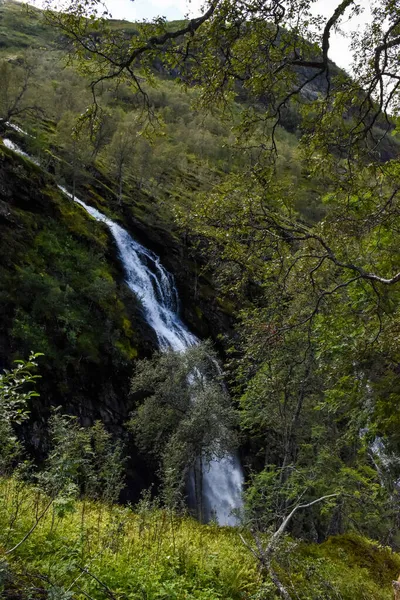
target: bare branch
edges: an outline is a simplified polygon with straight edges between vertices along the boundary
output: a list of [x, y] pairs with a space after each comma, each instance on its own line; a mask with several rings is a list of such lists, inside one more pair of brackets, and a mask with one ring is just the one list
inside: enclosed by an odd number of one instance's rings
[[331, 498], [336, 497], [340, 495], [339, 493], [335, 493], [326, 495], [319, 498], [308, 503], [296, 505], [286, 518], [285, 518], [276, 532], [272, 536], [265, 549], [265, 553], [270, 554], [273, 552], [279, 540], [282, 536], [286, 530], [291, 520], [297, 511], [300, 510], [309, 508], [312, 506], [325, 501]]
[[40, 522], [45, 516], [52, 505], [54, 501], [54, 497], [52, 497], [45, 507], [41, 514], [37, 516], [35, 522], [31, 528], [19, 542], [13, 547], [5, 552], [6, 556], [10, 554], [19, 548], [30, 536], [35, 530], [38, 526]]

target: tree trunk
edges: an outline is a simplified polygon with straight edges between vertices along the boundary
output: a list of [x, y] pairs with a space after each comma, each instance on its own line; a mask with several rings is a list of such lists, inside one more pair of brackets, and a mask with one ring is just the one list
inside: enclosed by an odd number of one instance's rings
[[203, 497], [203, 461], [202, 456], [200, 456], [199, 463], [199, 506], [200, 522], [202, 523], [204, 522], [204, 518]]
[[77, 168], [77, 158], [76, 145], [74, 142], [73, 150], [72, 165], [73, 175], [72, 196], [72, 200], [75, 201], [76, 193], [76, 188]]
[[203, 459], [199, 458], [193, 468], [194, 474], [194, 487], [196, 508], [197, 518], [199, 522], [203, 522], [203, 475], [202, 460]]
[[272, 581], [276, 587], [281, 597], [285, 600], [292, 600], [292, 598], [278, 577], [276, 573], [272, 567], [270, 563], [266, 563], [266, 568], [270, 577]]
[[199, 509], [199, 471], [197, 462], [196, 462], [193, 467], [194, 479], [194, 491], [195, 507], [196, 511], [197, 519], [200, 520]]
[[123, 204], [122, 203], [122, 199], [123, 181], [123, 165], [122, 162], [119, 166], [118, 178], [119, 182], [118, 199], [119, 205]]

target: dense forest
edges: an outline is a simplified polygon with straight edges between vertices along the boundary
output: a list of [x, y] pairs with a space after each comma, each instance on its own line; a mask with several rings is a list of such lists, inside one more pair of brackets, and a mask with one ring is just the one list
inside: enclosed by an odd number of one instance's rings
[[113, 20], [98, 0], [70, 0], [63, 12], [4, 1], [0, 9], [0, 598], [147, 600], [387, 599], [400, 596], [400, 497], [399, 210], [400, 8], [390, 0], [371, 2], [371, 19], [352, 41], [354, 60], [350, 75], [332, 63], [330, 36], [343, 20], [357, 16], [361, 4], [351, 0], [334, 1], [330, 18], [316, 17], [310, 0], [209, 0], [201, 17], [171, 23], [162, 18], [143, 23]]

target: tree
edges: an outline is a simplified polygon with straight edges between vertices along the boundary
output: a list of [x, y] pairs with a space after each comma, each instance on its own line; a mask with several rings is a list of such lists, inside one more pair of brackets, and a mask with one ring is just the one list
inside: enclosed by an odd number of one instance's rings
[[[42, 490], [46, 494], [44, 503], [38, 504], [34, 513], [31, 526], [19, 541], [6, 551], [6, 556], [14, 553], [35, 531], [51, 508], [62, 518], [68, 511], [75, 511], [74, 501], [81, 493], [83, 497], [108, 503], [116, 502], [124, 485], [122, 446], [119, 442], [115, 443], [100, 422], [89, 428], [83, 428], [79, 426], [76, 418], [61, 414], [59, 410], [55, 410], [49, 421], [49, 430], [51, 447], [43, 468], [34, 476], [38, 485], [36, 489], [39, 497]], [[3, 377], [0, 383], [0, 391], [4, 390], [5, 406], [10, 408], [3, 410], [6, 420], [18, 422], [27, 418], [25, 407], [25, 400], [33, 396], [35, 392], [23, 392], [19, 389], [26, 382], [30, 382], [36, 378], [30, 374], [30, 369], [36, 365], [35, 358], [40, 355], [32, 355], [28, 364], [21, 361], [15, 371]], [[3, 424], [0, 434], [2, 434], [2, 453], [0, 457], [3, 466], [7, 450], [7, 458], [15, 461], [21, 448]], [[27, 493], [32, 495], [32, 489], [26, 488]], [[19, 512], [17, 507], [15, 518]], [[7, 474], [13, 474], [11, 469]]]
[[285, 516], [279, 527], [271, 535], [265, 546], [257, 534], [253, 534], [255, 546], [253, 546], [247, 542], [243, 535], [239, 534], [243, 543], [252, 553], [260, 565], [261, 569], [266, 571], [275, 585], [280, 596], [286, 600], [291, 600], [291, 596], [286, 588], [280, 580], [273, 566], [273, 560], [279, 546], [291, 520], [297, 512], [311, 507], [319, 503], [334, 499], [339, 494], [332, 494], [320, 497], [311, 502], [305, 503], [297, 503], [292, 509], [289, 514]]
[[190, 471], [194, 472], [197, 482], [195, 493], [200, 519], [202, 515], [202, 487], [203, 467], [213, 458], [221, 458], [235, 447], [236, 437], [234, 432], [235, 412], [220, 377], [215, 355], [209, 343], [189, 348], [183, 353], [170, 351], [157, 355], [151, 360], [138, 361], [132, 383], [132, 392], [144, 394], [145, 398], [132, 416], [130, 427], [134, 433], [138, 446], [153, 455], [159, 467], [164, 487], [164, 496], [168, 504], [175, 506], [179, 503], [180, 496], [187, 482]]
[[4, 59], [0, 61], [0, 79], [2, 83], [0, 93], [0, 126], [9, 121], [14, 117], [28, 113], [32, 113], [37, 114], [41, 109], [31, 93], [35, 78], [35, 56], [27, 56], [22, 59], [16, 60], [14, 65], [11, 61]]
[[62, 511], [68, 501], [80, 495], [86, 498], [111, 503], [116, 502], [124, 485], [124, 468], [123, 447], [121, 443], [114, 441], [101, 422], [96, 422], [92, 427], [81, 427], [76, 417], [62, 414], [59, 409], [55, 409], [49, 421], [49, 434], [51, 447], [43, 469], [39, 475], [39, 482], [48, 495], [53, 498]]
[[101, 112], [96, 118], [93, 124], [93, 128], [91, 132], [91, 139], [93, 148], [92, 153], [92, 160], [96, 160], [97, 157], [100, 151], [109, 144], [115, 131], [115, 119], [112, 114], [105, 112]]
[[[328, 20], [313, 17], [311, 0], [213, 1], [207, 3], [203, 15], [173, 30], [163, 19], [139, 27], [138, 33], [128, 46], [123, 36], [112, 36], [104, 20], [82, 20], [82, 4], [73, 2], [67, 16], [50, 12], [49, 19], [74, 40], [82, 68], [91, 73], [94, 94], [99, 84], [128, 80], [149, 109], [149, 100], [141, 77], [150, 79], [156, 58], [166, 70], [176, 69], [185, 85], [198, 87], [200, 107], [230, 117], [232, 96], [242, 101], [237, 130], [237, 146], [243, 158], [239, 168], [214, 184], [212, 191], [200, 192], [189, 207], [177, 207], [181, 221], [204, 240], [203, 249], [220, 278], [222, 291], [241, 308], [235, 379], [243, 399], [245, 426], [265, 440], [270, 429], [278, 443], [271, 470], [286, 474], [286, 463], [297, 469], [327, 455], [329, 449], [323, 446], [321, 431], [335, 441], [330, 473], [362, 478], [364, 468], [373, 487], [379, 478], [369, 448], [376, 438], [387, 448], [399, 449], [400, 442], [392, 405], [399, 402], [400, 393], [389, 384], [398, 378], [399, 283], [400, 239], [398, 230], [400, 171], [396, 152], [400, 99], [399, 51], [400, 47], [400, 9], [396, 2], [381, 0], [374, 3], [371, 22], [353, 42], [354, 75], [350, 77], [330, 63], [330, 35], [344, 17], [353, 17], [359, 10], [355, 0], [336, 0]], [[295, 150], [298, 167], [296, 173], [280, 171], [278, 131], [295, 113], [300, 137]], [[313, 197], [319, 211], [299, 212], [298, 196]], [[390, 154], [383, 147], [392, 133], [396, 150]], [[266, 380], [271, 394], [265, 395], [260, 387]], [[90, 35], [101, 27], [104, 37]], [[262, 441], [265, 452], [272, 448]]]
[[[109, 31], [104, 20], [81, 20], [85, 10], [95, 12], [98, 0], [93, 0], [84, 7], [72, 1], [67, 15], [48, 12], [50, 21], [71, 36], [80, 52], [81, 65], [97, 74], [91, 85], [94, 91], [99, 83], [128, 78], [148, 105], [148, 97], [136, 72], [139, 65], [149, 77], [153, 60], [161, 57], [166, 68], [178, 67], [183, 80], [200, 83], [201, 103], [209, 109], [227, 101], [227, 96], [240, 85], [251, 100], [266, 99], [266, 110], [258, 111], [253, 105], [243, 111], [240, 133], [241, 145], [256, 131], [260, 150], [259, 160], [245, 176], [240, 194], [256, 196], [245, 219], [252, 217], [255, 210], [260, 223], [251, 227], [280, 242], [276, 249], [280, 256], [296, 244], [301, 244], [314, 260], [310, 268], [318, 270], [330, 263], [345, 276], [338, 289], [359, 281], [393, 286], [400, 278], [400, 273], [380, 272], [378, 267], [343, 257], [341, 249], [332, 244], [327, 229], [313, 228], [301, 222], [290, 206], [271, 206], [265, 195], [276, 173], [270, 158], [277, 152], [275, 135], [284, 111], [295, 102], [305, 111], [305, 167], [315, 176], [315, 156], [323, 152], [318, 168], [325, 170], [333, 191], [332, 203], [340, 202], [340, 215], [351, 194], [362, 198], [374, 184], [379, 191], [378, 199], [367, 210], [377, 216], [371, 224], [377, 230], [397, 205], [398, 185], [396, 172], [385, 173], [385, 186], [381, 185], [382, 171], [378, 163], [368, 178], [354, 179], [354, 163], [364, 165], [366, 158], [370, 160], [379, 141], [378, 124], [387, 135], [394, 125], [385, 116], [386, 109], [396, 114], [399, 85], [396, 73], [396, 61], [400, 40], [397, 35], [400, 20], [399, 9], [390, 2], [378, 2], [373, 12], [373, 22], [355, 47], [356, 56], [362, 56], [364, 68], [358, 63], [357, 77], [351, 78], [335, 69], [329, 61], [330, 33], [345, 14], [358, 12], [354, 0], [339, 0], [331, 17], [323, 23], [311, 15], [311, 1], [286, 0], [282, 3], [266, 0], [262, 2], [209, 2], [203, 17], [191, 20], [179, 30], [170, 31], [163, 19], [142, 26], [128, 48], [122, 34], [119, 38]], [[322, 92], [311, 101], [301, 93], [318, 78]], [[332, 152], [333, 148], [342, 159], [352, 160], [352, 168], [339, 173]], [[321, 30], [321, 49], [310, 40], [315, 37], [313, 25]], [[335, 291], [323, 290], [318, 304]], [[350, 213], [349, 218], [356, 225], [361, 220]], [[101, 27], [103, 37], [91, 35]], [[219, 195], [230, 190], [216, 190]], [[330, 231], [336, 235], [333, 222]], [[285, 190], [279, 189], [281, 198]]]
[[110, 142], [106, 149], [106, 154], [109, 163], [108, 167], [112, 174], [116, 177], [118, 184], [118, 195], [119, 203], [122, 203], [123, 184], [127, 169], [132, 164], [134, 155], [136, 151], [137, 141], [140, 129], [140, 125], [135, 114], [123, 115], [121, 112], [119, 123]]
[[75, 199], [77, 184], [82, 176], [82, 166], [90, 161], [90, 146], [87, 141], [86, 132], [79, 125], [77, 121], [76, 115], [70, 112], [66, 112], [57, 124], [56, 139], [58, 145], [66, 153], [70, 168], [69, 169], [72, 182], [72, 195]]
[[[322, 77], [326, 80], [325, 92], [330, 95], [330, 84], [335, 72], [330, 61], [330, 35], [344, 17], [351, 17], [361, 11], [354, 0], [337, 0], [328, 19], [313, 16], [311, 0], [269, 0], [245, 2], [213, 0], [207, 2], [202, 16], [189, 21], [177, 30], [171, 30], [164, 19], [157, 19], [152, 23], [145, 23], [138, 27], [138, 35], [127, 45], [123, 33], [119, 35], [106, 24], [107, 11], [100, 20], [93, 18], [100, 5], [99, 0], [91, 0], [83, 5], [72, 0], [65, 15], [49, 11], [46, 18], [73, 39], [86, 68], [97, 74], [92, 84], [93, 89], [102, 82], [127, 76], [138, 91], [142, 93], [142, 80], [137, 73], [138, 65], [149, 67], [155, 58], [200, 82], [203, 87], [204, 97], [208, 102], [217, 100], [239, 80], [255, 95], [263, 94], [268, 97], [269, 115], [279, 119], [289, 100], [300, 93], [310, 82]], [[398, 34], [399, 8], [391, 2], [382, 0], [374, 5], [370, 24], [354, 43], [357, 72], [357, 79], [342, 79], [343, 89], [359, 99], [359, 124], [370, 132], [381, 112], [397, 106], [399, 83], [396, 75], [397, 57], [400, 41]], [[81, 18], [86, 15], [93, 15], [89, 21]], [[95, 35], [100, 29], [103, 36]]]

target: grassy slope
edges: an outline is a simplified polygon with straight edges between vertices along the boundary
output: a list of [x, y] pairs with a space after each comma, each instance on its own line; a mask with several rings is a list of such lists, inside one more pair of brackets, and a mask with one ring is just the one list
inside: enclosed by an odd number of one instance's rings
[[[58, 500], [46, 514], [30, 537], [15, 551], [8, 556], [3, 553], [20, 541], [33, 524], [35, 513], [40, 515], [47, 502], [45, 498], [13, 480], [1, 480], [0, 485], [0, 595], [1, 587], [2, 558], [9, 561], [9, 579], [2, 582], [5, 597], [15, 587], [27, 597], [32, 586], [48, 589], [55, 585], [60, 598], [75, 598], [149, 600], [265, 600], [277, 598], [270, 582], [259, 573], [253, 557], [243, 546], [235, 529], [200, 524], [189, 518], [178, 518], [167, 511], [155, 508], [143, 500], [135, 510], [116, 506], [110, 508], [100, 504]], [[400, 556], [357, 536], [332, 537], [322, 545], [299, 545], [290, 556], [290, 560], [283, 558], [279, 569], [281, 577], [295, 598], [306, 600], [339, 598], [343, 600], [367, 599], [374, 600], [388, 600], [392, 597], [391, 582], [400, 572]]]
[[[172, 120], [166, 136], [159, 138], [151, 148], [148, 167], [144, 169], [147, 178], [146, 185], [140, 187], [135, 173], [129, 173], [124, 184], [123, 207], [118, 203], [116, 193], [118, 186], [112, 178], [108, 156], [99, 155], [95, 168], [82, 169], [79, 190], [82, 197], [113, 218], [119, 220], [144, 243], [157, 252], [169, 270], [175, 273], [180, 291], [185, 320], [202, 336], [216, 335], [222, 330], [219, 321], [229, 322], [227, 304], [215, 295], [210, 278], [201, 276], [198, 264], [189, 258], [181, 237], [177, 235], [172, 216], [172, 208], [174, 201], [183, 205], [191, 203], [191, 196], [199, 190], [207, 190], [212, 182], [220, 177], [219, 168], [210, 156], [213, 150], [225, 156], [228, 150], [222, 148], [225, 141], [224, 136], [202, 127], [200, 115], [191, 116], [190, 97], [183, 102], [184, 94], [172, 81], [163, 81], [154, 93], [158, 109], [166, 111]], [[54, 32], [40, 22], [38, 11], [29, 8], [28, 12], [15, 2], [7, 1], [0, 9], [0, 51], [4, 57], [14, 57], [24, 52], [27, 42], [34, 48], [41, 47], [45, 44], [48, 51], [42, 55], [44, 63], [41, 67], [36, 85], [40, 99], [49, 98], [54, 94], [81, 94], [85, 98], [87, 81], [71, 76], [71, 69], [62, 70], [61, 55]], [[22, 116], [20, 125], [34, 133], [35, 138], [16, 139], [31, 155], [44, 155], [45, 161], [49, 159], [58, 177], [67, 187], [71, 186], [68, 154], [57, 143], [56, 121], [37, 119], [27, 120]], [[132, 96], [122, 97], [116, 103], [128, 112], [132, 110]], [[116, 20], [113, 25], [133, 32], [136, 25]], [[63, 85], [69, 76], [75, 88], [67, 90]], [[49, 109], [50, 100], [45, 106], [46, 114]], [[153, 169], [157, 171], [156, 182], [153, 176]], [[24, 32], [23, 40], [19, 35], [20, 30]], [[15, 131], [7, 134], [15, 138]], [[114, 109], [113, 99], [109, 106]], [[192, 292], [194, 285], [196, 300]], [[174, 161], [171, 155], [178, 156]]]
[[23, 6], [19, 3], [8, 0], [0, 5], [0, 53], [9, 55], [11, 50], [22, 50], [32, 48], [36, 49], [46, 47], [51, 47], [54, 42], [54, 36], [49, 27], [44, 26], [40, 18], [40, 11], [31, 7]]

